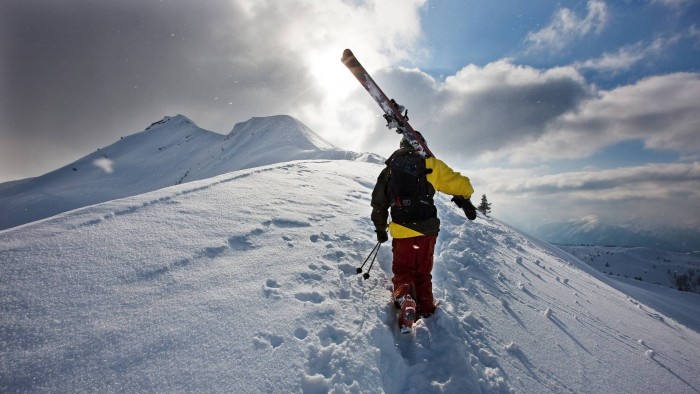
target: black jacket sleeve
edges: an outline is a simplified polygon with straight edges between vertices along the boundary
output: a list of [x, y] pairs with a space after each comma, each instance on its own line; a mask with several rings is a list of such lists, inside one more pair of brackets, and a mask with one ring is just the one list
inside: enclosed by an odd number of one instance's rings
[[388, 223], [388, 212], [390, 205], [386, 189], [388, 184], [388, 170], [386, 167], [379, 175], [376, 184], [372, 193], [372, 197], [371, 204], [372, 208], [371, 219], [376, 229], [385, 231]]

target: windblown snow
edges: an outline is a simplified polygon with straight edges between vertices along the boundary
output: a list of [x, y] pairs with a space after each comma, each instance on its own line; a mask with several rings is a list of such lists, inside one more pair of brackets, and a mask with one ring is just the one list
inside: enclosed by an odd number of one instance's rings
[[[681, 323], [668, 314], [610, 286], [610, 279], [571, 255], [517, 231], [495, 219], [482, 217], [469, 223], [444, 194], [436, 198], [442, 226], [436, 249], [433, 290], [440, 303], [438, 314], [418, 323], [412, 335], [399, 335], [390, 301], [391, 246], [384, 243], [367, 281], [355, 272], [375, 243], [368, 201], [381, 164], [341, 159], [277, 161], [269, 157], [249, 155], [247, 163], [268, 163], [85, 207], [0, 232], [0, 392], [152, 392], [443, 393], [696, 393], [700, 391], [700, 324], [692, 318]], [[692, 298], [668, 296], [670, 301], [700, 313], [697, 294], [684, 293]], [[114, 172], [129, 162], [115, 159]], [[238, 142], [250, 149], [253, 140]]]

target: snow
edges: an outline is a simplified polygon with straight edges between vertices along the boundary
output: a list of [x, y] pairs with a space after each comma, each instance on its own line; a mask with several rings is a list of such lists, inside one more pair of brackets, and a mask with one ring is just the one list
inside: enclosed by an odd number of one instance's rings
[[[411, 335], [399, 335], [390, 301], [391, 247], [383, 243], [368, 280], [355, 271], [376, 244], [368, 200], [381, 164], [339, 159], [277, 161], [272, 157], [250, 158], [270, 163], [87, 206], [0, 232], [0, 391], [95, 392], [290, 392], [421, 393], [425, 392], [540, 393], [697, 393], [700, 389], [700, 325], [697, 319], [676, 319], [674, 309], [699, 316], [700, 295], [667, 290], [665, 303], [649, 305], [656, 285], [633, 283], [650, 295], [645, 299], [638, 290], [613, 285], [620, 282], [601, 273], [565, 251], [516, 230], [496, 219], [481, 217], [471, 223], [443, 194], [436, 198], [442, 224], [435, 253], [434, 292], [441, 305], [433, 317], [418, 322]], [[113, 159], [115, 173], [125, 163]]]
[[[657, 310], [662, 310], [665, 314], [690, 327], [700, 328], [700, 306], [697, 295], [689, 292], [700, 293], [700, 254], [680, 253], [645, 247], [566, 246], [561, 246], [562, 249], [581, 259], [592, 267], [606, 275], [605, 282], [629, 296], [642, 309], [645, 305]], [[675, 278], [680, 275], [690, 278], [688, 288], [685, 292], [677, 291]]]
[[594, 246], [560, 246], [565, 250], [587, 263], [598, 270], [613, 277], [634, 279], [642, 282], [660, 285], [667, 287], [676, 288], [678, 283], [677, 278], [684, 275], [687, 279], [686, 290], [700, 293], [700, 254], [672, 252], [648, 247], [616, 247]]

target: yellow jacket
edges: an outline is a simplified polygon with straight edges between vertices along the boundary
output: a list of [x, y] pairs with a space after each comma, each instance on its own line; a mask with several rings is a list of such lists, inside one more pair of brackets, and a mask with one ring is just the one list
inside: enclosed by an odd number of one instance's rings
[[[467, 198], [471, 197], [474, 191], [469, 179], [458, 172], [454, 171], [442, 161], [434, 157], [426, 158], [427, 180], [434, 190], [431, 190], [431, 200], [436, 190], [451, 195], [463, 196]], [[374, 189], [372, 197], [372, 205], [373, 209], [371, 217], [376, 229], [386, 229], [390, 204], [387, 189], [389, 174], [388, 165], [380, 174]], [[399, 224], [394, 222], [388, 224], [390, 234], [394, 238], [406, 238], [430, 234], [436, 234], [439, 230], [439, 220], [437, 216], [420, 222]], [[399, 149], [388, 159], [387, 164], [397, 155], [406, 154], [407, 150]]]

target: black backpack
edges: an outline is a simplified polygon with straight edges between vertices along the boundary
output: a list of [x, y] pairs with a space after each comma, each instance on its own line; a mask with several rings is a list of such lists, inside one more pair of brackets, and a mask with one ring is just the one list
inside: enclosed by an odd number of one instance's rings
[[414, 151], [410, 151], [406, 154], [393, 157], [388, 164], [389, 171], [388, 194], [390, 201], [392, 221], [400, 224], [417, 222], [438, 216], [433, 201], [433, 196], [435, 192], [432, 186], [427, 180], [426, 175], [433, 171], [425, 168], [425, 160]]

